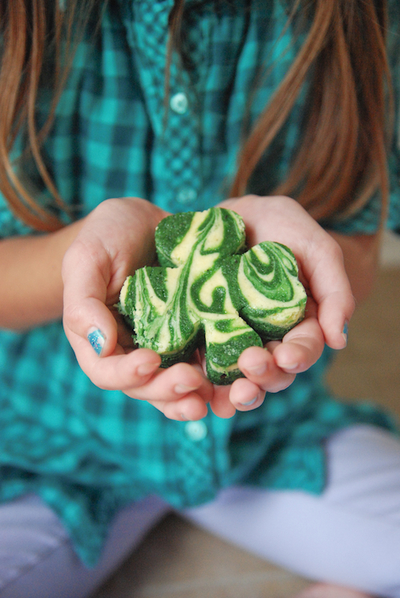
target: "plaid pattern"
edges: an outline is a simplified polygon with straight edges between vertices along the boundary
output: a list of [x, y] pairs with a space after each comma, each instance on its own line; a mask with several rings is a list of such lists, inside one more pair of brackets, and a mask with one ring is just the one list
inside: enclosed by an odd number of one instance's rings
[[[88, 565], [96, 562], [107, 527], [116, 510], [128, 502], [156, 492], [177, 507], [196, 505], [213, 498], [219, 489], [233, 483], [248, 483], [277, 488], [300, 488], [319, 493], [325, 484], [321, 439], [340, 427], [362, 421], [391, 426], [386, 416], [368, 405], [346, 406], [334, 402], [321, 382], [329, 353], [282, 394], [268, 396], [262, 408], [225, 421], [210, 414], [198, 424], [169, 421], [146, 403], [129, 399], [121, 393], [102, 391], [93, 386], [78, 366], [59, 322], [22, 334], [0, 332], [0, 450], [1, 500], [8, 500], [25, 492], [37, 492], [57, 511], [69, 529], [79, 553]], [[97, 35], [88, 34], [79, 46], [67, 85], [58, 106], [55, 123], [44, 149], [52, 174], [62, 195], [78, 216], [87, 213], [107, 197], [136, 195], [146, 198], [171, 211], [207, 209], [223, 198], [235, 166], [249, 95], [264, 66], [269, 66], [253, 99], [249, 117], [251, 123], [267, 102], [296, 54], [301, 40], [294, 41], [290, 26], [281, 36], [286, 19], [286, 1], [188, 0], [183, 24], [185, 69], [174, 55], [171, 67], [169, 106], [165, 107], [164, 88], [167, 22], [172, 0], [110, 0]], [[254, 191], [267, 193], [285, 173], [300, 129], [301, 101], [254, 179]], [[356, 217], [343, 224], [345, 232], [372, 232], [376, 227], [376, 206], [374, 201]], [[30, 230], [15, 219], [0, 196], [0, 237], [26, 233]], [[393, 222], [399, 212], [398, 157], [393, 153]], [[46, 89], [42, 91], [39, 120], [46, 117]]]

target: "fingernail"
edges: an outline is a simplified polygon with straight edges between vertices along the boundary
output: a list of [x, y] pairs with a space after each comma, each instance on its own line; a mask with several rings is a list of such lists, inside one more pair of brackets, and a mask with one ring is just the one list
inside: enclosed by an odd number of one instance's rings
[[195, 390], [199, 387], [195, 386], [196, 387], [190, 387], [183, 384], [177, 384], [174, 389], [177, 394], [182, 394], [190, 392]]
[[97, 355], [101, 355], [105, 342], [105, 338], [101, 331], [98, 329], [91, 329], [88, 334], [87, 336], [88, 340], [93, 348]]
[[246, 406], [250, 406], [256, 403], [256, 402], [258, 398], [258, 396], [257, 396], [248, 402], [241, 403], [241, 405]]
[[148, 375], [153, 372], [158, 368], [158, 364], [152, 363], [146, 363], [139, 365], [137, 369], [137, 374], [138, 372], [139, 376], [144, 376]]
[[296, 361], [296, 363], [286, 363], [288, 364], [282, 363], [278, 363], [279, 367], [285, 370], [293, 370], [299, 367], [299, 365]]
[[346, 321], [344, 325], [342, 335], [347, 346], [348, 334], [348, 322]]

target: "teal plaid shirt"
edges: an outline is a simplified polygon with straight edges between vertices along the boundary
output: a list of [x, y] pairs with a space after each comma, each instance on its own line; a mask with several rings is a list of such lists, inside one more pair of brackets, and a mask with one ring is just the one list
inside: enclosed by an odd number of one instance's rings
[[[211, 501], [219, 489], [235, 483], [277, 488], [300, 488], [313, 492], [321, 492], [325, 479], [322, 440], [338, 428], [360, 421], [391, 427], [388, 417], [370, 405], [346, 405], [333, 401], [322, 380], [329, 353], [284, 392], [268, 395], [261, 408], [224, 421], [210, 413], [202, 422], [174, 422], [144, 402], [132, 400], [121, 393], [96, 389], [79, 368], [59, 321], [24, 334], [0, 331], [0, 499], [5, 501], [27, 492], [38, 492], [58, 513], [70, 532], [78, 552], [88, 565], [95, 563], [112, 517], [124, 504], [155, 493], [178, 508]], [[288, 3], [282, 0], [248, 1], [187, 0], [183, 26], [186, 69], [181, 69], [177, 56], [173, 57], [167, 108], [164, 99], [167, 22], [173, 0], [110, 0], [97, 33], [87, 33], [77, 51], [67, 84], [58, 106], [54, 126], [43, 150], [59, 191], [78, 217], [86, 214], [108, 197], [141, 196], [170, 211], [203, 210], [225, 198], [234, 171], [250, 95], [256, 79], [261, 82], [248, 111], [250, 123], [254, 121], [287, 71], [302, 40], [295, 40], [291, 26], [284, 31]], [[253, 192], [267, 194], [285, 174], [301, 128], [302, 98], [252, 181]], [[340, 225], [343, 232], [371, 233], [376, 229], [379, 207], [375, 199], [357, 215]], [[29, 228], [16, 220], [0, 196], [0, 237], [30, 233]], [[391, 157], [392, 194], [391, 223], [400, 223], [397, 143]], [[39, 106], [38, 122], [45, 119], [48, 106], [46, 90], [42, 91]], [[398, 13], [391, 22], [400, 22]], [[398, 43], [394, 34], [389, 43]], [[267, 64], [267, 74], [259, 78]], [[400, 56], [394, 47], [391, 55]]]

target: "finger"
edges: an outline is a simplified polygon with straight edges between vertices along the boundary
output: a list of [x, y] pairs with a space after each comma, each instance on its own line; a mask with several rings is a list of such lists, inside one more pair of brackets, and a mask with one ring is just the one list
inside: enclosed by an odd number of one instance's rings
[[246, 411], [254, 409], [258, 407], [263, 403], [265, 396], [265, 391], [261, 389], [258, 385], [245, 378], [239, 378], [231, 386], [229, 397], [230, 401], [237, 411]]
[[[133, 399], [149, 401], [169, 418], [177, 420], [196, 420], [205, 417], [207, 413], [207, 403], [212, 395], [212, 384], [202, 375], [200, 366], [191, 366], [187, 364], [177, 364], [171, 368], [165, 369], [158, 369], [161, 362], [160, 356], [148, 349], [137, 349], [126, 355], [124, 352], [103, 358], [99, 357], [82, 338], [77, 339], [79, 359], [84, 362], [83, 368], [93, 383], [104, 390], [121, 390]], [[79, 351], [79, 344], [83, 345]]]
[[[118, 328], [116, 320], [112, 313], [103, 302], [103, 301], [93, 297], [87, 297], [73, 303], [67, 303], [64, 308], [63, 323], [65, 332], [76, 354], [79, 346], [81, 350], [84, 346], [95, 352], [98, 356], [105, 357], [111, 355], [115, 350], [118, 337]], [[79, 337], [85, 341], [85, 345], [77, 342]]]
[[160, 411], [169, 419], [180, 421], [196, 421], [204, 418], [208, 412], [207, 404], [201, 396], [195, 393], [190, 393], [184, 397], [174, 401], [149, 401], [152, 405]]
[[233, 417], [236, 413], [236, 409], [229, 399], [229, 394], [231, 386], [214, 386], [213, 391], [213, 395], [210, 401], [210, 406], [214, 414], [219, 417], [225, 419]]
[[65, 331], [74, 333], [69, 339], [75, 351], [76, 349], [73, 343], [79, 337], [85, 339], [87, 343], [91, 343], [97, 354], [103, 356], [112, 355], [117, 342], [117, 324], [114, 317], [106, 305], [107, 299], [107, 286], [109, 282], [110, 274], [109, 270], [110, 266], [109, 261], [101, 244], [93, 242], [93, 246], [89, 246], [77, 240], [67, 252], [64, 258], [62, 270], [64, 286], [64, 303], [63, 320]]
[[212, 397], [212, 384], [194, 367], [186, 363], [178, 363], [166, 369], [158, 369], [153, 376], [149, 379], [147, 383], [138, 388], [124, 389], [125, 393], [132, 397], [153, 402], [156, 401], [175, 401], [183, 398], [190, 394], [195, 393], [202, 397], [204, 402], [208, 402]]
[[212, 385], [208, 379], [204, 377], [200, 364], [192, 365], [181, 363], [164, 370], [159, 370], [151, 380], [140, 388], [127, 393], [130, 396], [148, 401], [170, 419], [181, 421], [192, 421], [201, 419], [206, 416], [208, 411], [207, 404], [212, 399], [213, 391]]
[[355, 301], [353, 296], [347, 300], [335, 293], [330, 293], [321, 303], [318, 310], [318, 318], [325, 337], [326, 344], [333, 349], [339, 350], [345, 348], [347, 344], [347, 326], [354, 312], [355, 306]]
[[267, 372], [268, 369], [275, 366], [274, 360], [271, 354], [266, 349], [259, 347], [249, 347], [239, 356], [238, 363], [239, 368], [247, 378], [257, 383], [261, 381]]
[[250, 347], [243, 352], [238, 361], [239, 367], [249, 381], [256, 385], [261, 390], [274, 393], [285, 389], [294, 381], [295, 374], [282, 370], [277, 364], [274, 358], [273, 350], [282, 343], [278, 342], [272, 342], [267, 344], [265, 349], [258, 347]]
[[206, 404], [212, 396], [212, 384], [206, 380], [198, 368], [185, 363], [181, 363], [166, 369], [159, 368], [161, 361], [160, 356], [148, 349], [137, 349], [128, 354], [123, 353], [112, 355], [105, 358], [101, 358], [95, 354], [83, 339], [79, 337], [77, 343], [84, 345], [81, 350], [78, 350], [79, 358], [82, 362], [81, 366], [95, 385], [105, 390], [120, 390], [132, 398], [149, 401], [177, 401], [196, 391]]
[[159, 355], [149, 349], [137, 349], [126, 354], [121, 347], [117, 344], [114, 354], [105, 358], [100, 357], [92, 348], [86, 339], [68, 332], [68, 337], [72, 345], [75, 349], [78, 362], [80, 366], [92, 382], [97, 386], [105, 390], [129, 390], [143, 386], [157, 371], [161, 363]]
[[[343, 333], [346, 323], [350, 321], [355, 308], [355, 302], [347, 275], [345, 270], [342, 251], [337, 243], [332, 239], [326, 246], [325, 252], [312, 270], [308, 270], [308, 263], [306, 259], [303, 264], [303, 269], [306, 277], [309, 281], [311, 293], [318, 305], [318, 319], [325, 337], [325, 341], [332, 349], [343, 349], [346, 345], [346, 337]], [[308, 261], [314, 264], [315, 260]]]
[[278, 367], [287, 372], [296, 373], [305, 371], [311, 367], [320, 357], [323, 351], [325, 342], [324, 336], [318, 320], [313, 317], [309, 317], [302, 322], [285, 335], [281, 343], [278, 344], [272, 349], [273, 357]]

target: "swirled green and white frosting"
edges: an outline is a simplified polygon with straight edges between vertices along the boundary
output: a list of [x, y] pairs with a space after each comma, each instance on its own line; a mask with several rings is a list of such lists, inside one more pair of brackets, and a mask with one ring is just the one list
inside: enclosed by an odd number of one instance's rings
[[243, 350], [250, 346], [262, 346], [264, 341], [281, 338], [304, 317], [306, 298], [305, 290], [299, 281], [297, 263], [291, 250], [285, 246], [274, 242], [264, 242], [245, 252], [245, 228], [242, 218], [233, 211], [221, 208], [212, 208], [203, 212], [178, 213], [162, 220], [156, 229], [155, 240], [160, 267], [143, 267], [127, 278], [121, 290], [119, 309], [133, 327], [135, 340], [138, 346], [149, 348], [160, 354], [164, 368], [189, 358], [198, 346], [205, 344], [207, 372], [209, 379], [216, 384], [229, 384], [241, 374], [236, 362]]

